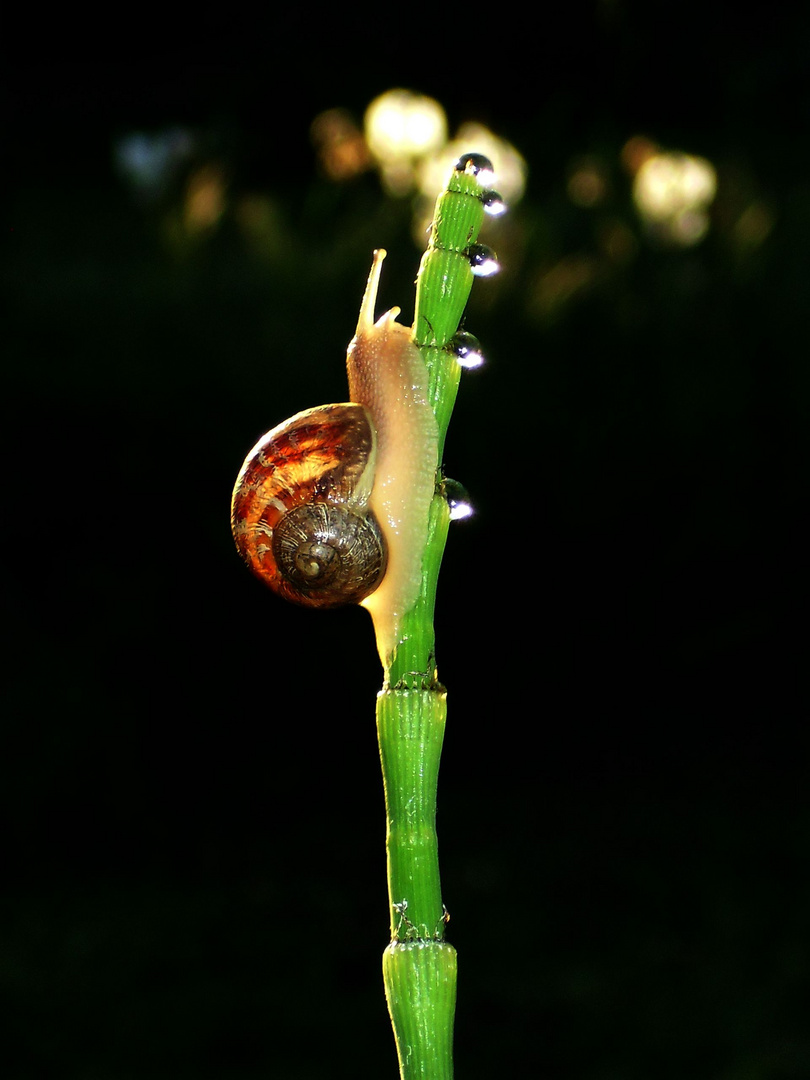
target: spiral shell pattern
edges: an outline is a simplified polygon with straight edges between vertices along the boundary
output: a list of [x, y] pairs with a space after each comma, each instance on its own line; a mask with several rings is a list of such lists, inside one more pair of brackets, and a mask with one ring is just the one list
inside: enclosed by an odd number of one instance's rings
[[276, 592], [297, 604], [322, 608], [360, 602], [374, 591], [386, 572], [386, 551], [379, 526], [367, 503], [372, 488], [377, 437], [367, 410], [360, 404], [348, 403], [322, 406], [303, 411], [265, 435], [248, 454], [235, 484], [230, 518], [236, 546], [248, 566]]

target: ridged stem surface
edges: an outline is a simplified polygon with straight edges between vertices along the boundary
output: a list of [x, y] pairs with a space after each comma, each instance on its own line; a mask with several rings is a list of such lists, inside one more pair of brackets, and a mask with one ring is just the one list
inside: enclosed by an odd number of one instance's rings
[[[378, 733], [386, 803], [386, 835], [391, 941], [382, 957], [385, 991], [394, 1032], [402, 1080], [451, 1080], [453, 1073], [452, 1044], [456, 997], [457, 951], [443, 939], [447, 915], [441, 892], [436, 825], [436, 799], [439, 765], [446, 720], [446, 695], [436, 672], [433, 618], [437, 581], [451, 516], [439, 467], [430, 514], [428, 539], [423, 558], [421, 591], [415, 607], [402, 618], [400, 638], [386, 667], [386, 680], [377, 702]], [[413, 339], [420, 349], [429, 372], [429, 396], [439, 429], [439, 466], [446, 433], [458, 389], [461, 369], [457, 356], [446, 347], [456, 333], [474, 280], [467, 248], [476, 241], [483, 218], [482, 189], [474, 172], [458, 168], [437, 201], [430, 239], [418, 273]]]

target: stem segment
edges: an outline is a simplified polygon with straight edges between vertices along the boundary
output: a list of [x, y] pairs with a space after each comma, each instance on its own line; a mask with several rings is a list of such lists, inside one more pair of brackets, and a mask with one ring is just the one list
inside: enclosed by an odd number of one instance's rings
[[452, 1078], [452, 1038], [456, 993], [456, 950], [443, 940], [446, 914], [442, 904], [435, 819], [438, 772], [446, 718], [446, 695], [437, 689], [385, 691], [378, 697], [377, 718], [387, 811], [387, 853], [391, 941], [383, 956], [384, 983], [403, 1078], [422, 1077]]

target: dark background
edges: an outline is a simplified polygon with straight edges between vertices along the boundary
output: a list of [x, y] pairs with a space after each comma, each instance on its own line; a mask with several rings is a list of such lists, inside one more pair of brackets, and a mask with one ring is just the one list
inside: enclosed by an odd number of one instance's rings
[[[449, 688], [450, 717], [440, 780], [439, 829], [450, 938], [460, 951], [457, 1075], [589, 1079], [783, 1080], [810, 1073], [807, 997], [810, 824], [806, 786], [807, 429], [808, 17], [787, 6], [749, 19], [716, 5], [645, 6], [613, 0], [522, 19], [487, 9], [398, 16], [194, 10], [178, 28], [163, 12], [135, 10], [121, 24], [7, 25], [4, 37], [2, 324], [5, 524], [0, 966], [5, 1077], [98, 1080], [396, 1075], [379, 969], [387, 934], [382, 797], [372, 713], [381, 675], [366, 612], [309, 613], [281, 605], [238, 562], [227, 525], [231, 485], [244, 455], [260, 433], [301, 408], [345, 397], [343, 362], [374, 246], [388, 247], [383, 303], [409, 309], [419, 253], [410, 236], [410, 202], [386, 198], [374, 171], [339, 184], [323, 177], [308, 129], [321, 110], [342, 105], [358, 119], [375, 94], [402, 84], [438, 98], [452, 126], [478, 119], [519, 149], [530, 167], [525, 198], [486, 234], [505, 264], [499, 280], [476, 283], [466, 323], [483, 340], [489, 366], [464, 378], [447, 446], [446, 470], [468, 487], [479, 513], [452, 531], [441, 579], [436, 623], [440, 675]], [[707, 239], [691, 249], [664, 248], [643, 234], [620, 162], [621, 146], [635, 134], [710, 159], [720, 183]], [[195, 151], [154, 199], [139, 198], [114, 166], [114, 147], [136, 130], [155, 135], [176, 125], [193, 133]], [[226, 179], [225, 210], [216, 227], [191, 240], [178, 227], [189, 173], [212, 163]], [[571, 204], [565, 183], [582, 154], [599, 159], [609, 179], [607, 200], [591, 210]], [[545, 273], [572, 258], [596, 268], [590, 284], [548, 309], [540, 300]], [[744, 245], [735, 226], [748, 205], [764, 207], [770, 225], [760, 243]], [[635, 240], [628, 260], [611, 264], [599, 238], [618, 221]], [[244, 200], [269, 215], [260, 244], [244, 227]]]

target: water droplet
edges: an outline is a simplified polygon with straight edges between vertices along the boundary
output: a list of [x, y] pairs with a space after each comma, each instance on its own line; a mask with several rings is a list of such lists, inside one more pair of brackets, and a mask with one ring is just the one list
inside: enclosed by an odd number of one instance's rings
[[467, 369], [473, 369], [482, 366], [484, 362], [479, 340], [470, 332], [460, 331], [448, 343], [446, 347], [456, 358], [461, 366]]
[[462, 155], [457, 161], [454, 166], [455, 171], [463, 172], [467, 172], [477, 176], [482, 170], [487, 171], [493, 171], [493, 167], [489, 158], [482, 154], [474, 152], [470, 152]]
[[489, 190], [482, 194], [481, 199], [485, 212], [491, 216], [496, 217], [500, 216], [506, 212], [507, 206], [501, 195], [496, 190]]
[[495, 252], [487, 246], [482, 244], [473, 244], [466, 249], [465, 254], [469, 261], [474, 275], [481, 277], [488, 277], [498, 272], [500, 268]]
[[446, 478], [443, 484], [443, 492], [450, 510], [450, 517], [451, 521], [464, 520], [474, 515], [474, 509], [466, 489], [459, 482]]
[[494, 182], [495, 176], [492, 163], [485, 155], [473, 152], [464, 154], [457, 160], [454, 166], [455, 171], [476, 177], [482, 187], [488, 187]]

